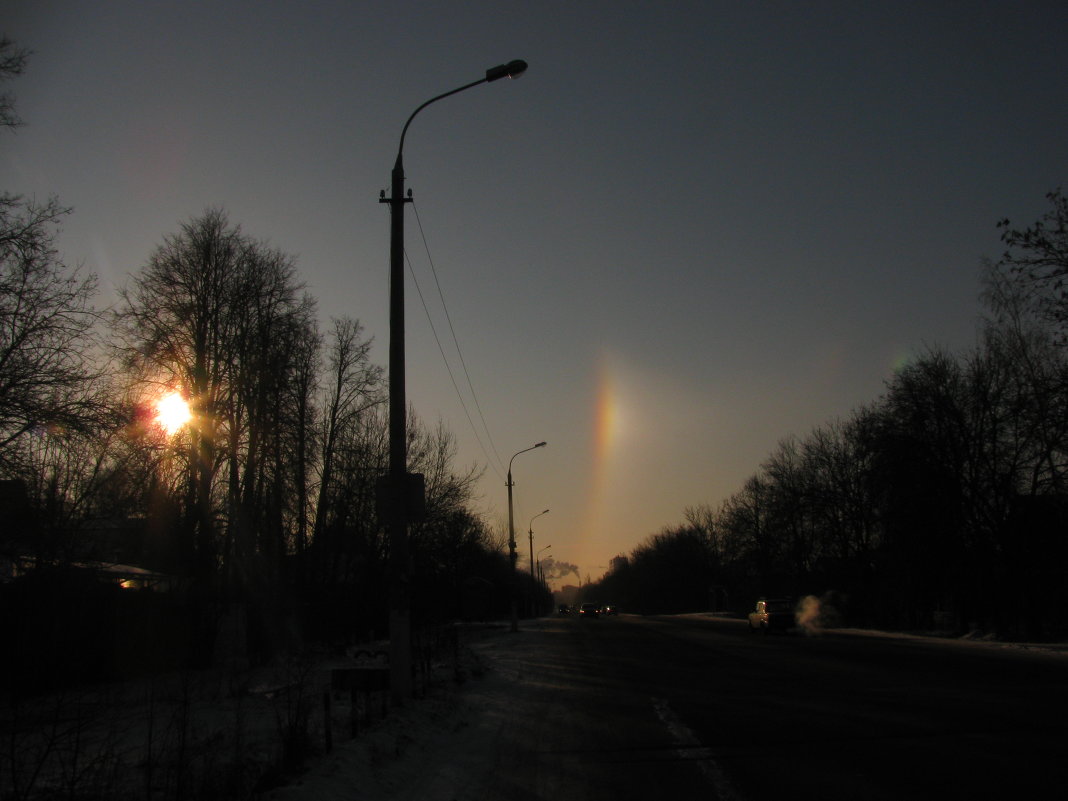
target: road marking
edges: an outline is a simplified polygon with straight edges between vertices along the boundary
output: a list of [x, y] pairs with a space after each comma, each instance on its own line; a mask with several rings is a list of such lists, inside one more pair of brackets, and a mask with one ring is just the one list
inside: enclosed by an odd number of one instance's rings
[[653, 698], [652, 702], [656, 713], [675, 741], [679, 758], [688, 761], [694, 761], [710, 784], [719, 801], [743, 801], [742, 797], [735, 790], [722, 767], [713, 756], [710, 748], [704, 747], [694, 732], [676, 715], [665, 699]]

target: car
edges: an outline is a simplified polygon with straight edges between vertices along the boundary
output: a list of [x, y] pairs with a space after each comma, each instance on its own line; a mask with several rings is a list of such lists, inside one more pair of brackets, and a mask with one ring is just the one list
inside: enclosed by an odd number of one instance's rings
[[785, 598], [777, 599], [761, 599], [757, 601], [755, 610], [748, 615], [749, 630], [754, 633], [760, 631], [766, 634], [774, 630], [785, 631], [795, 626], [795, 604], [791, 599]]
[[595, 618], [599, 616], [600, 605], [596, 603], [588, 602], [580, 604], [579, 610], [579, 616], [585, 618]]
[[614, 615], [618, 615], [618, 607], [614, 604], [604, 604], [600, 609], [600, 614], [607, 616]]
[[570, 615], [572, 609], [566, 604], [560, 604], [557, 609], [557, 615], [563, 616]]

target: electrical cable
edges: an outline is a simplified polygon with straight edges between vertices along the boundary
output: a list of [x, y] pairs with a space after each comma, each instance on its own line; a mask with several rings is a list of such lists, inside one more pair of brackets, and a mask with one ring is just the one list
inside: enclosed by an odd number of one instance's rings
[[452, 322], [422, 224], [416, 206], [413, 201], [413, 208], [431, 270], [456, 351], [464, 372], [468, 388], [482, 425], [483, 430], [493, 453], [491, 457], [473, 420], [468, 406], [458, 386], [455, 375], [443, 347], [417, 279], [410, 258], [405, 249], [405, 258], [412, 278], [432, 331], [455, 391], [481, 450], [486, 457], [487, 461], [497, 475], [503, 478], [503, 462], [500, 457], [487, 424]]

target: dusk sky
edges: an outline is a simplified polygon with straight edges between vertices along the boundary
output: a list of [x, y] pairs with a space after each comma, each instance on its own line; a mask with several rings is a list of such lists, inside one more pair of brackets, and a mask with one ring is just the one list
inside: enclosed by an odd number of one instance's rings
[[[407, 210], [407, 253], [467, 409], [461, 403], [410, 276], [407, 285], [407, 400], [429, 426], [443, 420], [459, 442], [458, 467], [487, 464], [477, 504], [494, 524], [507, 518], [505, 474], [511, 455], [544, 439], [549, 445], [515, 459], [515, 526], [523, 558], [533, 515], [536, 547], [598, 579], [610, 561], [701, 504], [715, 506], [737, 491], [784, 436], [802, 436], [877, 399], [896, 368], [930, 345], [962, 352], [976, 343], [982, 259], [1000, 256], [999, 218], [1030, 224], [1046, 210], [1045, 193], [1068, 181], [1068, 6], [1061, 2], [340, 2], [63, 2], [6, 0], [0, 31], [33, 52], [26, 74], [9, 85], [26, 125], [0, 141], [0, 189], [73, 206], [60, 242], [65, 261], [100, 275], [103, 307], [168, 234], [209, 207], [223, 207], [244, 232], [293, 255], [323, 318], [355, 316], [375, 340], [375, 361], [387, 363], [389, 211], [382, 203], [405, 119], [424, 100], [483, 77], [486, 68], [518, 58], [530, 63], [524, 77], [475, 87], [424, 109], [407, 132], [403, 161], [415, 201]], [[457, 358], [449, 321], [464, 355]]]

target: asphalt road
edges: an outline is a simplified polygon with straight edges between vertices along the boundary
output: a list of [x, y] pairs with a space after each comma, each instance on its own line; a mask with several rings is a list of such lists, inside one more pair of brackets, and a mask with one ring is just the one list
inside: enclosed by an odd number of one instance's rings
[[819, 636], [750, 634], [744, 622], [704, 617], [647, 618], [624, 616], [592, 620], [552, 619], [517, 634], [498, 635], [479, 644], [495, 678], [482, 687], [485, 708], [470, 728], [483, 734], [469, 760], [451, 757], [455, 776], [466, 776], [465, 783], [450, 785], [450, 795], [514, 799], [726, 799], [732, 801], [776, 799], [1023, 799], [1068, 798], [1068, 656], [979, 644], [834, 632]]

